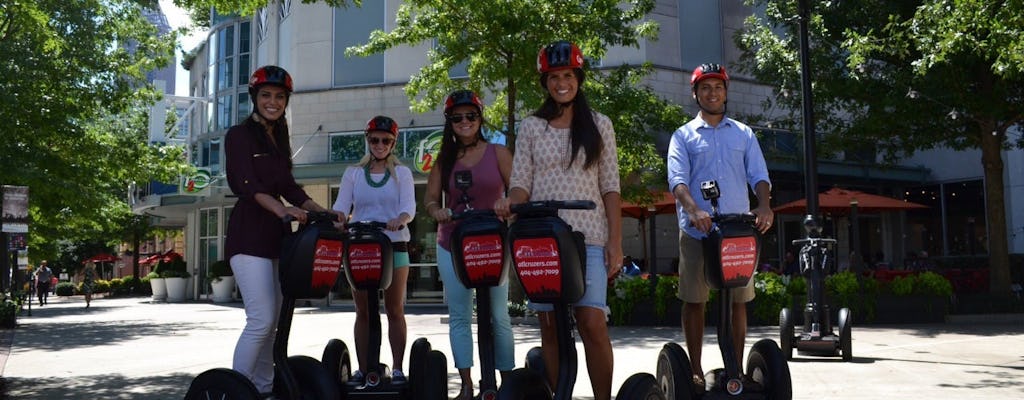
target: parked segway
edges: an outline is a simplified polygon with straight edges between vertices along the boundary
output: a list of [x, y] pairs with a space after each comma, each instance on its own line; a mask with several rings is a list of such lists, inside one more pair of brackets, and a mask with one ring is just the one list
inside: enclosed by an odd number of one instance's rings
[[806, 218], [804, 223], [807, 234], [806, 238], [792, 241], [796, 245], [802, 245], [800, 252], [800, 271], [807, 281], [808, 293], [807, 303], [803, 311], [803, 331], [796, 335], [794, 315], [789, 308], [783, 308], [780, 312], [779, 322], [782, 351], [787, 359], [792, 359], [793, 349], [798, 349], [801, 354], [821, 356], [841, 356], [844, 361], [852, 361], [852, 317], [849, 308], [840, 308], [838, 315], [838, 335], [833, 329], [830, 318], [830, 306], [824, 302], [824, 279], [836, 239], [821, 238], [821, 227], [816, 224], [812, 218]]
[[467, 192], [472, 185], [472, 175], [470, 171], [457, 171], [454, 175], [456, 187], [463, 191], [458, 203], [464, 206], [465, 210], [451, 215], [453, 221], [462, 221], [451, 234], [451, 247], [454, 271], [466, 288], [475, 289], [477, 317], [477, 340], [481, 374], [478, 399], [485, 400], [493, 400], [497, 398], [498, 387], [495, 372], [496, 367], [494, 330], [492, 318], [490, 289], [506, 283], [509, 262], [505, 245], [507, 225], [496, 216], [493, 210], [473, 210], [469, 205], [471, 200]]
[[715, 369], [705, 375], [706, 391], [702, 396], [692, 381], [693, 372], [685, 350], [676, 343], [667, 343], [659, 354], [657, 369], [658, 379], [662, 389], [671, 400], [710, 399], [753, 399], [788, 400], [792, 398], [792, 384], [788, 365], [782, 352], [772, 339], [762, 339], [754, 344], [747, 358], [746, 375], [753, 380], [753, 384], [745, 385], [741, 375], [741, 366], [736, 361], [736, 351], [732, 339], [732, 295], [728, 289], [746, 286], [753, 276], [759, 255], [760, 235], [754, 225], [755, 217], [751, 214], [719, 214], [717, 200], [720, 195], [716, 181], [706, 181], [701, 183], [702, 196], [712, 204], [712, 221], [716, 224], [702, 241], [705, 264], [705, 277], [710, 288], [721, 292], [717, 337], [725, 368]]
[[364, 382], [351, 382], [352, 370], [350, 355], [347, 347], [343, 341], [336, 339], [329, 340], [322, 358], [324, 367], [340, 391], [340, 398], [399, 399], [413, 399], [442, 400], [447, 398], [447, 385], [446, 356], [439, 351], [433, 350], [425, 338], [417, 339], [411, 347], [408, 380], [402, 383], [392, 382], [389, 367], [379, 361], [382, 331], [380, 317], [378, 292], [389, 287], [392, 279], [393, 263], [391, 240], [382, 231], [387, 225], [381, 222], [365, 221], [348, 223], [342, 252], [344, 259], [345, 275], [352, 289], [368, 291], [369, 326], [367, 364]]
[[[517, 215], [516, 222], [510, 226], [506, 241], [516, 273], [530, 302], [553, 303], [559, 350], [559, 371], [553, 398], [559, 400], [571, 400], [577, 374], [577, 354], [575, 342], [572, 304], [582, 298], [585, 288], [586, 250], [582, 233], [576, 232], [557, 215], [559, 209], [593, 209], [597, 206], [591, 201], [535, 201], [512, 206], [511, 211]], [[498, 396], [501, 400], [538, 399], [553, 399], [543, 371], [544, 360], [539, 348], [533, 348], [527, 356], [527, 367], [514, 370], [504, 380]], [[659, 400], [665, 398], [653, 375], [639, 372], [628, 378], [615, 397], [620, 400], [643, 399]]]
[[[280, 263], [280, 279], [283, 298], [276, 333], [273, 351], [275, 366], [274, 393], [281, 399], [339, 399], [338, 388], [330, 375], [316, 359], [306, 356], [287, 356], [287, 348], [296, 299], [324, 298], [336, 281], [340, 272], [342, 257], [342, 234], [332, 226], [337, 217], [331, 213], [309, 212], [306, 224], [301, 225], [298, 231], [285, 236]], [[254, 400], [262, 398], [250, 380], [238, 372], [227, 368], [218, 368], [203, 372], [194, 379], [185, 397], [186, 400], [226, 399], [239, 400]], [[283, 220], [290, 226], [292, 218], [288, 216]]]

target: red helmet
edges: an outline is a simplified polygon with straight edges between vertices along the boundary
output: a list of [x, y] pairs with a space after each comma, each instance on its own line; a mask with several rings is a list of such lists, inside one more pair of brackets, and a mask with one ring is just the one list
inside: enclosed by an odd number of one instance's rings
[[471, 105], [477, 108], [478, 112], [482, 112], [483, 104], [481, 100], [473, 91], [467, 90], [458, 90], [451, 93], [446, 99], [444, 113], [448, 115], [452, 108], [462, 105]]
[[701, 65], [694, 69], [691, 78], [691, 86], [695, 92], [698, 83], [704, 79], [713, 78], [722, 79], [727, 88], [729, 82], [729, 78], [724, 66], [716, 63], [706, 63]]
[[392, 119], [386, 116], [375, 116], [367, 122], [365, 133], [367, 134], [373, 131], [380, 131], [389, 132], [397, 138], [399, 133], [399, 128], [396, 122]]
[[538, 71], [542, 74], [557, 70], [582, 68], [584, 60], [582, 52], [575, 44], [568, 41], [558, 41], [541, 48], [538, 55], [537, 66]]
[[251, 75], [248, 86], [250, 93], [256, 92], [260, 86], [268, 84], [276, 85], [284, 88], [289, 95], [293, 90], [292, 78], [287, 71], [280, 67], [272, 65], [268, 65], [259, 68]]

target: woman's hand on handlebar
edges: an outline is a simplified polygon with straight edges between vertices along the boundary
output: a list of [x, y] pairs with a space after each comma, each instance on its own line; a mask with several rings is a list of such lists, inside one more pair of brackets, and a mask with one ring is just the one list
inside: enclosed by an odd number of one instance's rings
[[496, 201], [493, 207], [493, 210], [496, 215], [501, 218], [506, 218], [511, 216], [511, 207], [513, 204], [510, 198], [501, 198]]
[[447, 208], [442, 208], [438, 207], [433, 210], [430, 214], [438, 223], [445, 223], [450, 222], [451, 218], [451, 210]]
[[300, 223], [305, 223], [307, 218], [307, 212], [300, 208], [291, 206], [285, 208], [285, 215], [281, 216], [283, 220], [287, 221], [287, 216], [291, 216], [294, 220]]
[[387, 223], [386, 229], [390, 231], [397, 231], [402, 229], [405, 225], [404, 218], [400, 217], [390, 219]]

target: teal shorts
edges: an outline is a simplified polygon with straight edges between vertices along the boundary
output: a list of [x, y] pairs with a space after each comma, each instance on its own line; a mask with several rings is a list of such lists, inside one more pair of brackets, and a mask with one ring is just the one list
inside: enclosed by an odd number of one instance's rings
[[408, 250], [408, 242], [392, 242], [393, 252], [393, 268], [404, 268], [410, 266], [410, 260]]

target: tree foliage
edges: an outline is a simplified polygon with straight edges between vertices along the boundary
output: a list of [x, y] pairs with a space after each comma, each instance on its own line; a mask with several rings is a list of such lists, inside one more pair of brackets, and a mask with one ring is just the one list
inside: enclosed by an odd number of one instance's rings
[[172, 57], [176, 34], [159, 36], [155, 27], [143, 17], [143, 7], [156, 7], [156, 1], [104, 0], [62, 0], [22, 1], [0, 2], [0, 80], [0, 87], [5, 95], [0, 98], [0, 117], [5, 123], [4, 133], [0, 137], [0, 180], [3, 184], [28, 186], [31, 218], [29, 241], [33, 258], [56, 258], [58, 239], [75, 240], [99, 237], [114, 238], [118, 231], [117, 222], [130, 211], [125, 201], [128, 182], [172, 178], [183, 166], [180, 149], [151, 147], [146, 144], [148, 107], [158, 96], [146, 82], [146, 73], [168, 65]]
[[[957, 149], [981, 149], [985, 175], [993, 291], [1009, 292], [1009, 271], [1001, 151], [1024, 143], [1007, 132], [1024, 121], [1024, 4], [1018, 0], [933, 0], [898, 2], [873, 1], [834, 1], [815, 3], [809, 21], [812, 81], [816, 131], [822, 133], [823, 149], [877, 150], [890, 162], [920, 150], [942, 147]], [[789, 120], [776, 121], [783, 126], [799, 120], [800, 106], [797, 7], [796, 0], [749, 0], [766, 10], [763, 17], [752, 16], [735, 39], [743, 53], [738, 68], [779, 89], [779, 96], [766, 100], [765, 106], [792, 110]]]

